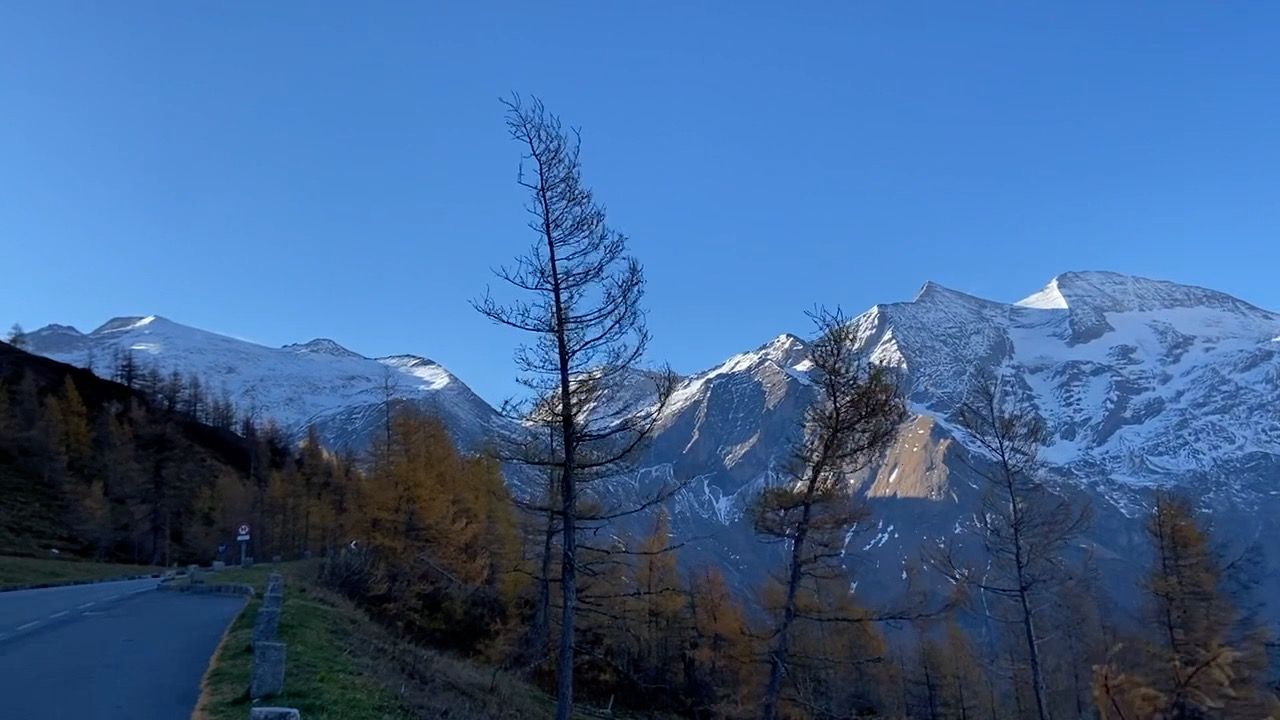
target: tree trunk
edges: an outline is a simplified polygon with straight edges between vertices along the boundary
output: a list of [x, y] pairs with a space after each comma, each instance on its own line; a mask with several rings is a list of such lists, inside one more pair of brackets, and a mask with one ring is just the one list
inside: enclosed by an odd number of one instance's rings
[[1022, 625], [1028, 649], [1028, 661], [1032, 679], [1033, 693], [1039, 720], [1050, 720], [1050, 713], [1046, 702], [1047, 690], [1041, 665], [1026, 575], [1027, 564], [1021, 532], [1022, 515], [1019, 510], [1017, 493], [1012, 472], [1007, 461], [1002, 458], [1002, 464], [1009, 499], [1017, 588], [1022, 618]]
[[561, 492], [562, 564], [561, 580], [562, 600], [562, 617], [558, 667], [556, 720], [571, 720], [573, 704], [573, 684], [575, 649], [576, 583], [576, 495], [575, 458], [577, 440], [571, 388], [570, 367], [571, 363], [565, 326], [565, 310], [553, 231], [550, 225], [550, 205], [547, 195], [547, 183], [545, 178], [540, 178], [541, 198], [543, 205], [543, 227], [548, 249], [548, 265], [551, 271], [561, 398], [560, 402], [563, 463], [561, 470]]
[[546, 527], [544, 534], [538, 592], [528, 648], [531, 666], [540, 662], [544, 652], [546, 651], [549, 630], [550, 574], [554, 533], [554, 513], [548, 511]]
[[[796, 599], [802, 575], [803, 554], [811, 513], [811, 506], [807, 497], [802, 513], [802, 519], [792, 546], [792, 552], [786, 597], [783, 610], [783, 619], [779, 626], [775, 645], [770, 655], [770, 674], [763, 701], [762, 714], [763, 720], [776, 720], [781, 689], [782, 677], [786, 669], [789, 648], [788, 643], [789, 630], [796, 617]], [[814, 482], [811, 481], [806, 495], [812, 497]]]
[[1034, 621], [1027, 593], [1023, 590], [1019, 593], [1022, 610], [1023, 620], [1023, 627], [1029, 651], [1029, 662], [1033, 685], [1033, 692], [1040, 720], [1050, 720], [1050, 715], [1046, 702], [1047, 690], [1040, 661], [1034, 626]]
[[[571, 720], [573, 701], [573, 682], [575, 649], [574, 640], [574, 629], [576, 602], [576, 528], [572, 510], [566, 510], [563, 520], [562, 563], [562, 614], [558, 672], [556, 720]], [[572, 501], [573, 480], [571, 472], [566, 472], [562, 480], [562, 495], [567, 509]]]

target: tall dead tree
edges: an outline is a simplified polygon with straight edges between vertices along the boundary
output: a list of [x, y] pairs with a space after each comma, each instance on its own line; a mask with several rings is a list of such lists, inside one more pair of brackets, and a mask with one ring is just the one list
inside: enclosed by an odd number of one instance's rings
[[764, 490], [752, 510], [756, 532], [789, 545], [788, 560], [781, 579], [783, 596], [772, 635], [769, 659], [769, 674], [762, 706], [763, 720], [777, 719], [782, 686], [789, 662], [791, 634], [796, 620], [871, 622], [874, 618], [837, 616], [828, 610], [819, 615], [800, 601], [805, 583], [820, 583], [844, 572], [840, 564], [846, 532], [867, 515], [865, 507], [854, 498], [848, 476], [866, 468], [890, 443], [906, 412], [897, 384], [887, 368], [871, 364], [857, 351], [856, 331], [839, 311], [818, 310], [810, 314], [817, 328], [817, 338], [808, 349], [817, 396], [806, 414], [804, 431], [784, 481]]
[[990, 572], [979, 573], [961, 562], [948, 549], [935, 557], [935, 564], [954, 581], [1001, 600], [1008, 611], [993, 609], [990, 618], [1016, 627], [1024, 647], [1038, 720], [1050, 720], [1050, 710], [1041, 645], [1047, 638], [1041, 634], [1040, 619], [1050, 605], [1054, 592], [1073, 579], [1063, 554], [1090, 519], [1088, 506], [1075, 507], [1045, 486], [1038, 454], [1046, 439], [1046, 429], [1035, 411], [1003, 402], [995, 379], [979, 383], [958, 412], [959, 425], [987, 457], [968, 462], [969, 468], [987, 483], [986, 491], [976, 521], [990, 564]]
[[[639, 369], [649, 338], [640, 302], [645, 288], [641, 264], [627, 252], [627, 238], [607, 225], [605, 209], [582, 182], [579, 131], [567, 128], [537, 100], [503, 99], [509, 135], [521, 146], [523, 155], [517, 182], [527, 193], [528, 227], [536, 236], [528, 251], [495, 274], [522, 296], [502, 303], [490, 293], [474, 304], [478, 311], [499, 324], [528, 333], [532, 338], [514, 353], [520, 381], [531, 391], [528, 401], [508, 404], [507, 411], [535, 428], [528, 442], [503, 459], [550, 472], [560, 496], [548, 505], [534, 498], [524, 503], [528, 510], [554, 513], [560, 536], [561, 621], [557, 657], [557, 720], [568, 720], [572, 712], [579, 557], [578, 538], [584, 517], [581, 503], [592, 483], [621, 473], [652, 430], [672, 387], [669, 372], [653, 376], [651, 402], [618, 402], [619, 390], [644, 376]], [[598, 524], [629, 511], [594, 502], [590, 519]], [[536, 428], [555, 427], [555, 442], [545, 443]]]

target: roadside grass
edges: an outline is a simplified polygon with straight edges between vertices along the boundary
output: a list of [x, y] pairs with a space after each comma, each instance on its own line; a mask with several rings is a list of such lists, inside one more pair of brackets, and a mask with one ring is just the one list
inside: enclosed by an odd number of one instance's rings
[[[252, 706], [248, 693], [252, 659], [252, 627], [269, 574], [279, 571], [285, 578], [284, 601], [279, 630], [287, 649], [284, 693], [259, 704], [297, 708], [308, 720], [397, 720], [413, 718], [448, 718], [452, 720], [536, 720], [554, 717], [554, 701], [550, 696], [511, 674], [487, 665], [402, 641], [347, 600], [315, 584], [318, 559], [225, 570], [205, 576], [209, 584], [251, 584], [258, 594], [232, 624], [206, 676], [195, 720], [244, 720]], [[665, 718], [669, 716], [616, 713], [609, 715], [584, 707], [574, 714], [578, 718]]]
[[314, 580], [320, 566], [320, 560], [301, 560], [274, 564], [260, 563], [248, 568], [229, 566], [217, 572], [210, 572], [206, 569], [203, 577], [209, 584], [245, 584], [253, 586], [259, 594], [265, 591], [267, 580], [272, 573], [279, 572], [286, 580], [286, 590], [291, 585], [290, 581], [298, 581], [308, 586], [314, 586]]
[[161, 568], [149, 566], [106, 563], [83, 560], [63, 559], [46, 559], [23, 557], [0, 557], [0, 589], [36, 585], [53, 585], [81, 581], [100, 580], [150, 574], [161, 572]]
[[218, 651], [206, 678], [196, 717], [208, 720], [244, 720], [252, 706], [248, 691], [252, 661], [252, 628], [269, 573], [278, 572], [285, 576], [285, 594], [279, 629], [280, 639], [287, 647], [284, 693], [259, 704], [297, 708], [303, 717], [319, 720], [386, 720], [412, 717], [397, 696], [370, 674], [370, 656], [361, 649], [365, 621], [351, 606], [314, 586], [309, 578], [314, 576], [315, 562], [300, 562], [241, 569], [229, 569], [206, 577], [209, 583], [253, 584], [258, 594], [235, 620]]

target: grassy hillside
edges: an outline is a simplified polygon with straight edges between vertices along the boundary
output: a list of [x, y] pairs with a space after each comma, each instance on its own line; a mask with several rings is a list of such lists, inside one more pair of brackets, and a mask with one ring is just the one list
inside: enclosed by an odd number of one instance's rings
[[109, 579], [152, 574], [160, 570], [150, 566], [94, 562], [69, 559], [46, 559], [23, 557], [0, 557], [0, 589], [17, 586], [42, 585], [53, 585], [65, 583]]

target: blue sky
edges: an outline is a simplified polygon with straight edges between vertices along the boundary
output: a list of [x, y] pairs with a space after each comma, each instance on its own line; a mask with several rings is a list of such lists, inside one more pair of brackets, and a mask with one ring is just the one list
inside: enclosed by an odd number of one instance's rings
[[804, 332], [803, 310], [820, 301], [857, 313], [875, 303], [909, 299], [926, 279], [992, 299], [1017, 300], [1063, 270], [1109, 269], [1213, 287], [1280, 310], [1280, 3], [784, 3], [20, 2], [0, 9], [0, 323], [70, 323], [86, 331], [112, 315], [153, 314], [274, 345], [327, 335], [366, 355], [415, 352], [440, 360], [491, 401], [511, 392], [513, 334], [488, 324], [466, 304], [490, 282], [488, 271], [527, 246], [515, 174], [520, 150], [504, 134], [498, 96], [514, 90], [537, 95], [583, 131], [585, 175], [647, 268], [653, 358], [693, 372], [785, 331]]

